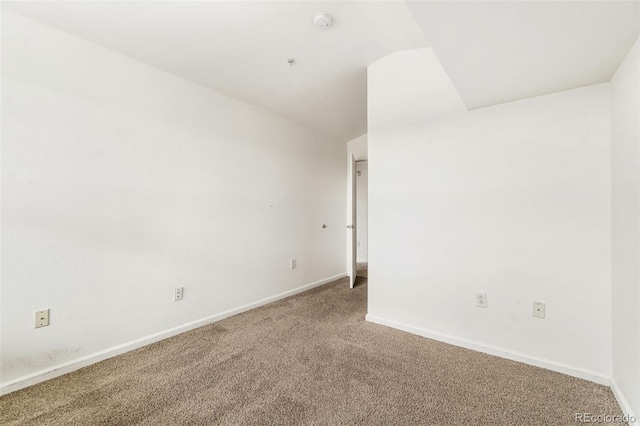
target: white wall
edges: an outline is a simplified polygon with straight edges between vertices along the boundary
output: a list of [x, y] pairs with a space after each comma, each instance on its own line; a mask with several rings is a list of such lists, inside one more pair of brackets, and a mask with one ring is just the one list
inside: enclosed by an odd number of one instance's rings
[[[368, 104], [369, 179], [369, 295], [367, 319], [431, 337], [606, 383], [611, 373], [610, 108], [609, 83], [467, 112], [431, 49], [395, 53], [368, 67]], [[532, 318], [532, 301], [546, 302], [546, 319]], [[475, 307], [475, 291], [488, 292], [488, 309]]]
[[636, 416], [640, 416], [640, 217], [640, 41], [637, 41], [619, 68], [611, 82], [612, 172], [612, 261], [613, 385], [621, 405]]
[[[305, 127], [4, 10], [2, 18], [2, 279], [1, 380], [5, 387], [32, 374], [100, 353], [115, 347], [204, 319], [345, 273], [345, 145], [318, 134]], [[51, 308], [51, 326], [34, 330], [34, 311]], [[173, 288], [184, 286], [184, 301], [172, 302]], [[297, 269], [289, 270], [289, 258], [297, 258]]]
[[360, 173], [357, 177], [356, 191], [357, 199], [357, 226], [356, 230], [358, 243], [357, 250], [357, 262], [367, 262], [368, 258], [368, 161], [360, 161], [356, 163], [356, 170]]
[[367, 139], [367, 133], [352, 140], [347, 143], [347, 150], [352, 153], [356, 161], [367, 160], [368, 156]]

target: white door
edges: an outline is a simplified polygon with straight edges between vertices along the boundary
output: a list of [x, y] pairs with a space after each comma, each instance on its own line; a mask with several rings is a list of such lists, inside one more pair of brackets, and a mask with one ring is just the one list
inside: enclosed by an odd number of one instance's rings
[[356, 199], [356, 164], [354, 156], [350, 152], [349, 157], [349, 166], [350, 184], [347, 208], [348, 206], [347, 217], [347, 262], [348, 274], [350, 278], [350, 288], [353, 288], [355, 283], [357, 270], [356, 263], [357, 258], [356, 223]]

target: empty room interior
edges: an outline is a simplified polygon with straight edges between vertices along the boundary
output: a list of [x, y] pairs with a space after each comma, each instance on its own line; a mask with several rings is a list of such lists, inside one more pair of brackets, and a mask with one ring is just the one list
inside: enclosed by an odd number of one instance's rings
[[588, 423], [640, 424], [640, 1], [54, 1], [1, 1], [0, 425], [182, 424], [565, 425]]

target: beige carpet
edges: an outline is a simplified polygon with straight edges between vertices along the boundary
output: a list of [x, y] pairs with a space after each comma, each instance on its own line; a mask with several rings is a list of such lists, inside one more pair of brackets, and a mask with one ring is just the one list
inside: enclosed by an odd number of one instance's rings
[[366, 263], [357, 263], [357, 268], [356, 277], [360, 277], [367, 278], [368, 276], [368, 264]]
[[345, 279], [293, 297], [157, 343], [0, 398], [0, 424], [120, 425], [141, 424], [245, 424], [258, 425], [281, 424], [468, 425], [574, 425], [574, 413], [621, 414], [609, 388], [549, 371], [456, 347], [366, 322], [366, 278], [358, 278], [356, 289], [350, 290]]

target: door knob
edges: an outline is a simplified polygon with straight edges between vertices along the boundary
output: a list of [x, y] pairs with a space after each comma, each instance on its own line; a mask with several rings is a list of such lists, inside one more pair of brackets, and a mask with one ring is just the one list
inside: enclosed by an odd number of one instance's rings
[[347, 228], [351, 229], [355, 229], [355, 225], [347, 225]]

